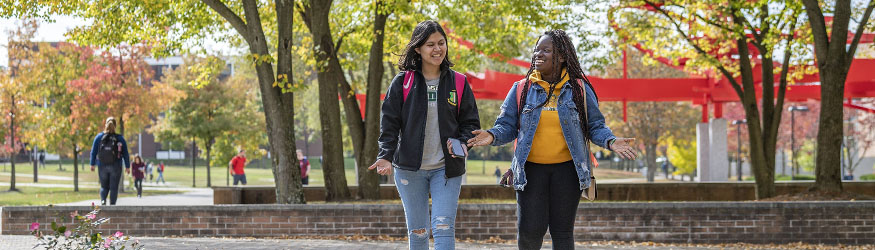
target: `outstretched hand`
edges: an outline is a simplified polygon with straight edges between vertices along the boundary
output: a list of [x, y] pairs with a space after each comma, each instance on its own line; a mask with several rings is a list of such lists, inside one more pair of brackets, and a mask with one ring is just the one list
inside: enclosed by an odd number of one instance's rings
[[375, 161], [376, 162], [367, 169], [371, 170], [376, 169], [377, 173], [381, 175], [390, 175], [392, 172], [392, 167], [391, 162], [388, 161], [384, 159], [379, 159]]
[[489, 145], [493, 142], [494, 138], [492, 134], [484, 130], [476, 130], [471, 133], [475, 135], [475, 137], [468, 140], [466, 145], [470, 148]]
[[637, 156], [632, 145], [636, 139], [634, 138], [616, 138], [612, 145], [611, 144], [609, 149], [619, 154], [622, 158], [630, 160], [634, 160]]

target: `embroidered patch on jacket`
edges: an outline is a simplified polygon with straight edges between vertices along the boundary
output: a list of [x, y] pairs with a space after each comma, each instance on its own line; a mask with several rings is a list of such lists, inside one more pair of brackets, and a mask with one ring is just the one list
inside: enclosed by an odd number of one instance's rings
[[455, 106], [457, 105], [456, 101], [457, 102], [456, 90], [452, 90], [449, 94], [448, 101], [449, 104], [453, 106]]

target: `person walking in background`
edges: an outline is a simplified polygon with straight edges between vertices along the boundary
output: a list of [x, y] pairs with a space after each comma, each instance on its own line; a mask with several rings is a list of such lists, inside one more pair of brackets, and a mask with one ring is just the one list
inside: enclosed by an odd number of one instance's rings
[[245, 153], [243, 149], [240, 149], [238, 153], [229, 163], [229, 172], [230, 170], [233, 177], [233, 185], [237, 185], [239, 181], [243, 185], [247, 184], [246, 178], [244, 170], [246, 163]]
[[149, 162], [146, 166], [146, 174], [147, 174], [149, 178], [149, 182], [152, 183], [154, 179], [153, 178], [153, 173], [154, 167], [152, 162]]
[[[415, 27], [411, 39], [400, 57], [398, 67], [402, 72], [395, 76], [390, 85], [381, 108], [380, 136], [378, 140], [380, 151], [376, 161], [369, 169], [376, 169], [380, 175], [389, 175], [396, 168], [394, 179], [404, 208], [408, 233], [409, 250], [429, 249], [429, 228], [434, 238], [434, 248], [440, 250], [455, 249], [455, 220], [462, 179], [465, 169], [467, 150], [465, 144], [457, 145], [461, 152], [450, 149], [451, 140], [466, 140], [472, 137], [471, 132], [480, 128], [478, 111], [473, 93], [465, 76], [450, 69], [454, 65], [449, 59], [446, 33], [436, 21], [422, 21]], [[429, 194], [432, 202], [429, 207]]]
[[41, 151], [39, 154], [38, 159], [40, 166], [40, 168], [45, 168], [45, 160], [46, 156], [44, 151]]
[[91, 171], [95, 171], [95, 167], [99, 167], [98, 171], [100, 186], [100, 197], [102, 205], [106, 205], [107, 195], [110, 200], [110, 205], [115, 205], [118, 197], [118, 188], [122, 175], [122, 166], [124, 165], [126, 173], [130, 173], [130, 161], [127, 144], [122, 135], [116, 134], [116, 121], [113, 116], [105, 119], [104, 130], [96, 136], [93, 142], [90, 159]]
[[167, 184], [166, 183], [164, 179], [163, 174], [165, 170], [165, 167], [164, 162], [161, 162], [157, 168], [158, 176], [158, 177], [155, 182], [157, 184], [159, 181], [163, 183], [163, 184]]
[[500, 181], [502, 174], [499, 167], [497, 165], [495, 168], [495, 171], [493, 175], [496, 177], [496, 183], [499, 184], [500, 184]]
[[492, 129], [473, 131], [476, 137], [468, 141], [470, 147], [489, 145], [497, 146], [517, 140], [511, 167], [513, 178], [511, 185], [517, 192], [518, 248], [524, 250], [541, 249], [545, 234], [549, 227], [554, 249], [574, 249], [574, 224], [582, 191], [590, 187], [593, 162], [589, 142], [618, 153], [625, 158], [633, 160], [636, 156], [630, 145], [635, 139], [629, 138], [617, 138], [605, 124], [605, 119], [599, 110], [597, 96], [592, 86], [583, 72], [571, 40], [563, 30], [550, 30], [540, 36], [533, 50], [531, 65], [526, 77], [513, 85], [502, 105], [500, 113]]
[[304, 185], [308, 185], [308, 176], [310, 169], [310, 165], [309, 161], [307, 157], [303, 155], [303, 151], [299, 149], [296, 150], [297, 158], [298, 158], [301, 171], [301, 177], [303, 186]]
[[135, 154], [134, 159], [132, 165], [133, 170], [132, 171], [132, 176], [134, 179], [133, 183], [137, 191], [137, 197], [140, 198], [142, 194], [142, 184], [145, 174], [146, 165], [143, 161], [139, 154]]

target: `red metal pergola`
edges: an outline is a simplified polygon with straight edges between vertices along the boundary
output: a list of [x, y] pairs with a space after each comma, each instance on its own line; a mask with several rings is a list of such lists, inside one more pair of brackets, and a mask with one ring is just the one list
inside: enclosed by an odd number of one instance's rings
[[[713, 106], [714, 118], [722, 118], [722, 102], [738, 102], [739, 98], [726, 78], [718, 77], [692, 75], [688, 78], [673, 78], [669, 79], [655, 78], [626, 78], [626, 54], [624, 50], [623, 56], [624, 78], [604, 78], [593, 76], [588, 76], [602, 101], [623, 102], [623, 119], [626, 120], [626, 102], [649, 102], [653, 101], [666, 102], [689, 101], [696, 105], [702, 106], [702, 122], [708, 122], [708, 106]], [[854, 98], [875, 97], [875, 59], [855, 59], [850, 67], [843, 96], [849, 101], [843, 105], [875, 114], [873, 109], [852, 104], [850, 100]], [[477, 99], [504, 100], [513, 84], [524, 77], [524, 75], [487, 70], [482, 73], [465, 73]], [[785, 98], [787, 102], [811, 100], [820, 100], [819, 73], [805, 75], [802, 79], [797, 80], [795, 85], [788, 86]], [[672, 59], [659, 56], [639, 43], [631, 43], [634, 48], [669, 66], [682, 69], [688, 58], [678, 58], [679, 65], [672, 64]], [[450, 31], [448, 35], [460, 44], [470, 49], [475, 49], [474, 44], [455, 35]], [[528, 69], [531, 63], [516, 59], [507, 59], [506, 63]], [[762, 74], [754, 74], [758, 99], [761, 95]], [[874, 43], [875, 34], [863, 34], [860, 44]], [[359, 93], [358, 98], [364, 112], [365, 95]], [[757, 62], [753, 72], [761, 72], [761, 62]], [[755, 59], [758, 51], [751, 46], [752, 55]], [[620, 28], [610, 19], [613, 29]], [[490, 55], [494, 57], [505, 58], [500, 55]], [[854, 34], [849, 34], [849, 43]]]

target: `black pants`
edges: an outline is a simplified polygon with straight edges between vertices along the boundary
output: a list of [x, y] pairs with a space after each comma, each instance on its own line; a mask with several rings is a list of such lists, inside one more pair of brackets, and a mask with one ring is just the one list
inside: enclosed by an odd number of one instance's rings
[[526, 162], [524, 169], [527, 183], [523, 191], [517, 191], [518, 239], [518, 246], [520, 250], [541, 249], [545, 233], [549, 227], [553, 243], [553, 249], [574, 249], [574, 224], [581, 193], [576, 171], [572, 161], [555, 164], [541, 164]]
[[309, 181], [308, 182], [309, 177], [302, 177], [302, 184], [304, 185], [308, 185]]
[[142, 186], [143, 180], [142, 178], [138, 179], [135, 178], [134, 183], [135, 188], [137, 189], [137, 193], [138, 197], [141, 196], [143, 187]]
[[100, 197], [103, 204], [105, 202], [108, 194], [110, 199], [109, 204], [111, 205], [115, 205], [117, 200], [118, 194], [118, 189], [122, 171], [122, 167], [118, 164], [99, 166], [98, 172], [99, 176], [99, 181], [101, 186], [100, 193]]
[[247, 183], [245, 174], [242, 174], [238, 175], [233, 175], [233, 185], [238, 185], [238, 183], [242, 183], [242, 185], [246, 185]]

